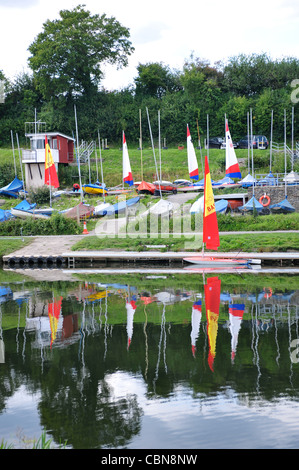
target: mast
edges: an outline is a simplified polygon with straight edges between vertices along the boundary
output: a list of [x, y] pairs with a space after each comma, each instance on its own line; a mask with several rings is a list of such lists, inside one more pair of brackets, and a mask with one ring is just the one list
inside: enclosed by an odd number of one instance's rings
[[292, 107], [292, 137], [291, 135], [292, 143], [291, 141], [292, 147], [292, 151], [291, 168], [293, 172], [294, 158], [294, 107]]
[[270, 173], [272, 169], [272, 149], [273, 133], [273, 110], [272, 108], [271, 115], [271, 122], [270, 139]]
[[142, 133], [141, 116], [141, 109], [139, 109], [139, 114], [140, 130], [140, 144], [141, 160], [141, 181], [143, 181], [143, 162], [142, 145]]
[[251, 150], [252, 167], [253, 185], [253, 197], [255, 192], [254, 188], [255, 186], [254, 177], [254, 171], [253, 154], [253, 137], [252, 120], [252, 108], [250, 108], [250, 128]]
[[284, 109], [284, 154], [285, 172], [285, 196], [287, 196], [287, 182], [286, 178], [287, 172], [287, 158], [286, 153], [287, 155], [286, 148], [287, 144], [286, 143], [286, 109]]
[[201, 161], [202, 169], [203, 177], [204, 175], [204, 169], [203, 165], [202, 150], [201, 146], [200, 137], [199, 128], [198, 119], [196, 119], [197, 127], [198, 139], [198, 143], [200, 151]]
[[76, 130], [76, 142], [75, 149], [77, 160], [78, 165], [79, 181], [81, 192], [80, 199], [81, 197], [81, 203], [83, 200], [83, 194], [81, 176], [80, 162], [79, 147], [78, 129], [77, 116], [76, 109], [76, 105], [74, 105], [75, 122]]
[[23, 173], [23, 168], [20, 149], [18, 135], [16, 132], [16, 137], [18, 149], [20, 165], [21, 169], [22, 182], [23, 182], [24, 194], [25, 200], [26, 198], [26, 194], [24, 178]]
[[157, 179], [159, 182], [159, 186], [160, 196], [162, 200], [161, 183], [159, 179], [157, 163], [155, 153], [153, 139], [152, 133], [149, 116], [148, 109], [146, 106], [147, 118], [148, 116], [148, 122], [150, 133], [151, 140], [153, 152], [155, 164], [156, 170]]
[[158, 110], [158, 134], [159, 144], [158, 142], [159, 150], [160, 168], [160, 183], [162, 180], [162, 164], [161, 159], [162, 161], [161, 152], [161, 140], [160, 123], [160, 110]]
[[[123, 155], [123, 159], [122, 164], [124, 170], [124, 131], [122, 131], [122, 143]], [[124, 189], [124, 178], [122, 178], [122, 189]]]
[[98, 130], [98, 139], [99, 145], [100, 159], [101, 175], [103, 189], [103, 193], [104, 201], [105, 203], [105, 197], [104, 184], [103, 171], [102, 156], [101, 151], [101, 147], [100, 134]]
[[250, 174], [250, 130], [249, 132], [250, 127], [249, 120], [249, 112], [247, 112], [247, 130], [248, 152], [248, 174]]
[[98, 182], [99, 177], [98, 172], [98, 160], [97, 153], [97, 149], [95, 148], [96, 164], [96, 181]]
[[13, 131], [11, 129], [11, 140], [13, 153], [14, 167], [15, 173], [15, 177], [17, 177], [16, 164], [15, 156], [14, 145], [13, 135]]
[[209, 116], [207, 113], [207, 155], [209, 161]]

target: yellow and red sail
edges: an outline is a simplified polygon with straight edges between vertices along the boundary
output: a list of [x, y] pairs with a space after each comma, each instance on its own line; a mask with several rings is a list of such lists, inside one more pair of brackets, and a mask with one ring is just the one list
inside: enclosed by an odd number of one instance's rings
[[210, 369], [214, 372], [214, 361], [216, 354], [216, 342], [218, 330], [218, 325], [220, 302], [221, 284], [221, 280], [217, 277], [207, 278], [207, 284], [204, 285], [205, 299], [206, 308], [207, 324], [207, 330], [209, 345], [209, 352], [208, 361]]
[[218, 225], [213, 192], [208, 160], [207, 156], [205, 156], [205, 164], [204, 187], [204, 202], [203, 225], [203, 241], [207, 249], [217, 250], [220, 245]]
[[55, 164], [52, 155], [51, 151], [47, 138], [47, 136], [45, 136], [45, 184], [57, 188], [59, 187], [58, 175], [57, 174]]
[[48, 314], [50, 323], [51, 335], [51, 342], [50, 347], [52, 348], [53, 343], [56, 337], [58, 326], [59, 319], [61, 312], [62, 301], [63, 297], [60, 297], [60, 299], [48, 304]]

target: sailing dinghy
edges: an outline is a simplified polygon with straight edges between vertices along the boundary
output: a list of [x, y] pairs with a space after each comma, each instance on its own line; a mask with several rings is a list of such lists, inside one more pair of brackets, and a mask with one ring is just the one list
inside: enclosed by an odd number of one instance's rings
[[23, 190], [23, 183], [24, 182], [20, 181], [16, 176], [13, 181], [9, 184], [8, 185], [1, 188], [0, 189], [0, 195], [7, 196], [11, 197], [18, 198], [19, 192], [19, 191]]
[[240, 266], [249, 266], [252, 260], [237, 258], [219, 258], [204, 254], [204, 246], [208, 249], [217, 251], [220, 245], [219, 231], [218, 226], [217, 215], [215, 207], [214, 197], [212, 187], [211, 178], [207, 155], [205, 159], [204, 194], [203, 223], [203, 247], [201, 255], [193, 255], [187, 258], [184, 258], [185, 261], [195, 264], [198, 266], [206, 266], [210, 267], [221, 266], [227, 267]]
[[95, 184], [90, 183], [82, 186], [83, 192], [88, 194], [103, 195], [108, 195], [107, 190], [103, 185], [95, 183]]
[[187, 149], [188, 163], [188, 167], [190, 179], [195, 180], [193, 181], [198, 181], [199, 177], [198, 169], [198, 165], [196, 155], [189, 128], [188, 123], [187, 125]]
[[225, 122], [226, 136], [225, 134], [226, 144], [226, 149], [225, 147], [226, 155], [226, 176], [232, 178], [241, 178], [241, 174], [235, 151], [231, 137], [228, 125], [228, 121], [226, 118]]
[[133, 186], [134, 184], [129, 157], [127, 145], [124, 130], [123, 133], [123, 182], [129, 185], [129, 186]]

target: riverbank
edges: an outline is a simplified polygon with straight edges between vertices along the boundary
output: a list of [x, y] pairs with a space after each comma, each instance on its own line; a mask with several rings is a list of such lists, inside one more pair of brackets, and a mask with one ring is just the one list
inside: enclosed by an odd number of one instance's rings
[[[125, 238], [103, 239], [91, 234], [84, 235], [46, 236], [28, 237], [24, 239], [0, 239], [6, 246], [5, 253], [1, 253], [2, 264], [6, 267], [14, 268], [18, 267], [28, 268], [74, 267], [74, 261], [92, 266], [96, 265], [105, 266], [109, 263], [152, 263], [168, 264], [175, 262], [182, 263], [183, 258], [193, 252], [201, 252], [201, 237], [185, 236], [180, 238], [136, 239]], [[224, 232], [220, 233], [221, 244], [218, 253], [210, 252], [217, 256], [234, 255], [254, 257], [258, 258], [265, 262], [277, 263], [281, 265], [299, 265], [299, 231], [276, 231], [274, 232]]]

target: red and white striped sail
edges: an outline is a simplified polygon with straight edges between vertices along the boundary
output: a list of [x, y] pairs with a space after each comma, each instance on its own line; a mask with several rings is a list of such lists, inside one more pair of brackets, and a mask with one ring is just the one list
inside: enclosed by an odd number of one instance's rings
[[123, 182], [131, 186], [134, 184], [131, 169], [128, 151], [125, 135], [124, 131], [123, 133]]
[[231, 340], [231, 357], [232, 361], [234, 360], [236, 353], [239, 332], [241, 325], [245, 308], [245, 304], [231, 304], [230, 303], [229, 308], [230, 330], [232, 339]]
[[191, 335], [191, 344], [192, 352], [193, 356], [195, 356], [196, 348], [196, 342], [198, 338], [202, 314], [202, 305], [201, 300], [196, 300], [198, 301], [195, 301], [192, 307], [192, 311], [191, 322], [192, 327], [190, 337]]
[[126, 302], [127, 316], [127, 332], [128, 342], [127, 347], [129, 348], [132, 339], [133, 333], [133, 325], [134, 315], [136, 308], [136, 299], [134, 295], [131, 300], [127, 300]]
[[241, 178], [241, 174], [234, 147], [233, 148], [233, 144], [230, 133], [227, 118], [225, 121], [225, 127], [226, 131], [225, 135], [226, 143], [226, 176], [230, 177], [231, 178]]
[[188, 163], [189, 175], [191, 179], [197, 180], [199, 179], [198, 170], [198, 165], [195, 151], [194, 146], [192, 142], [191, 136], [188, 124], [187, 125], [187, 149]]

